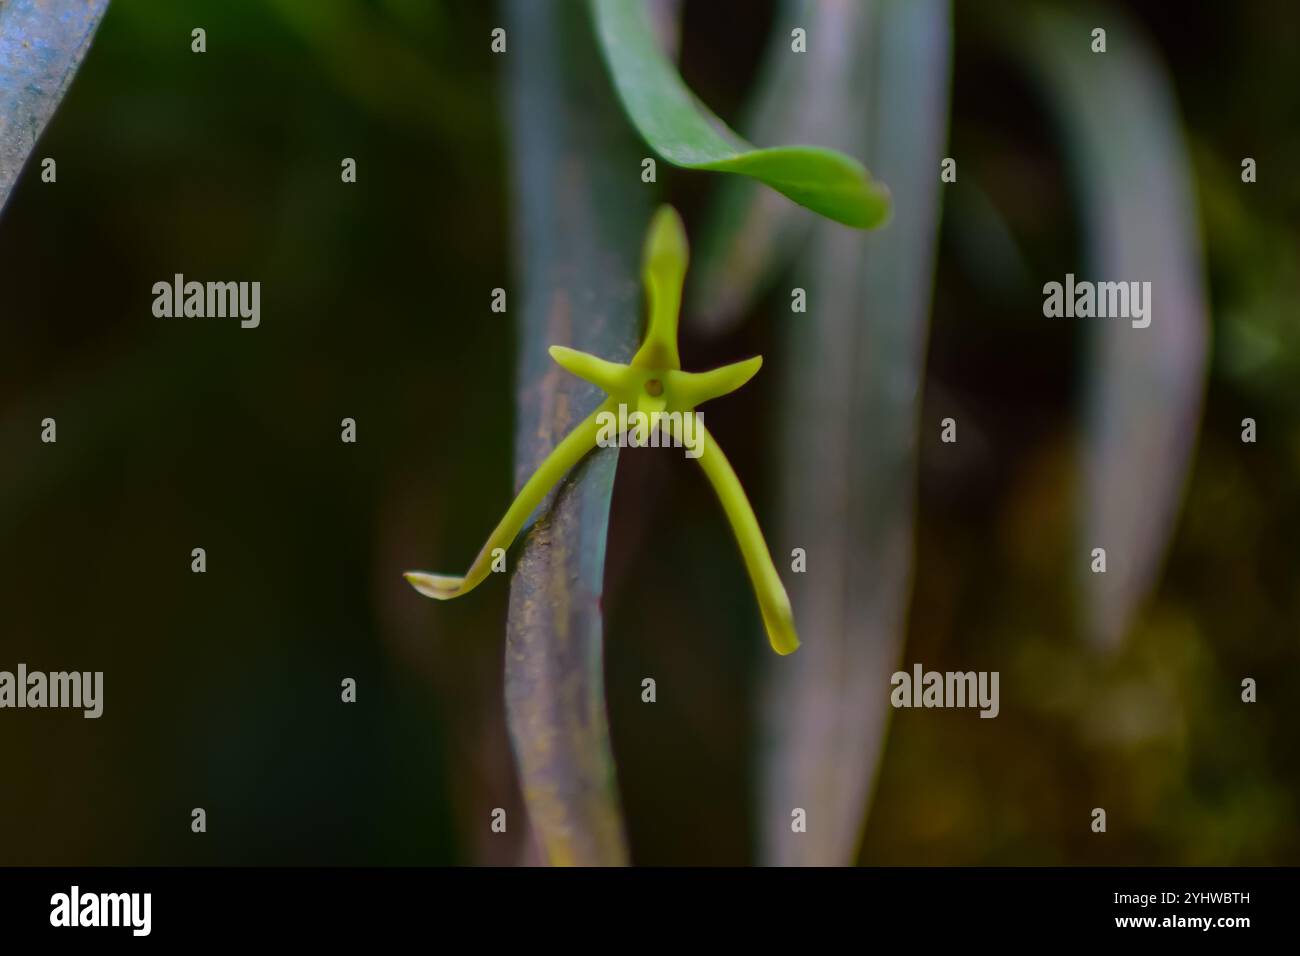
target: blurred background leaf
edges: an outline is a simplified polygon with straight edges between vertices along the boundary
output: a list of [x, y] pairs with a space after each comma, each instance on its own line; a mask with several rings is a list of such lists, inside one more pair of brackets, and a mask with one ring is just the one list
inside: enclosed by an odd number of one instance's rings
[[0, 5], [0, 212], [5, 206], [14, 183], [89, 48], [109, 0], [8, 0]]
[[[881, 232], [865, 237], [819, 224], [793, 275], [808, 297], [808, 313], [784, 316], [789, 357], [782, 398], [781, 494], [782, 534], [776, 553], [806, 550], [808, 572], [789, 576], [797, 621], [807, 637], [800, 653], [769, 665], [764, 717], [761, 837], [764, 862], [785, 865], [842, 865], [854, 862], [888, 718], [889, 677], [901, 655], [910, 593], [917, 433], [939, 210], [939, 172], [946, 139], [951, 48], [950, 10], [946, 0], [883, 0], [869, 5], [871, 15], [837, 25], [838, 42], [857, 42], [855, 62], [862, 65], [853, 115], [862, 152], [892, 187], [897, 215]], [[807, 833], [792, 833], [789, 814], [796, 806], [808, 811]]]
[[[796, 142], [830, 146], [849, 153], [861, 147], [860, 125], [862, 84], [870, 66], [862, 57], [872, 5], [858, 0], [782, 0], [770, 31], [769, 40], [742, 128], [756, 142]], [[804, 243], [816, 220], [778, 195], [743, 177], [724, 177], [714, 188], [688, 285], [688, 312], [699, 328], [718, 334], [733, 326], [769, 289]], [[790, 38], [794, 28], [802, 26], [817, 44], [814, 56], [791, 55]]]
[[[1050, 6], [1027, 7], [1022, 52], [1033, 64], [1058, 122], [1077, 188], [1085, 231], [1089, 273], [1078, 278], [1151, 282], [1150, 327], [1137, 329], [1125, 319], [1088, 321], [1088, 375], [1084, 383], [1087, 423], [1083, 455], [1081, 533], [1074, 564], [1083, 589], [1082, 606], [1087, 634], [1100, 646], [1112, 648], [1123, 638], [1140, 604], [1154, 585], [1176, 523], [1199, 426], [1206, 374], [1208, 325], [1199, 228], [1188, 160], [1175, 101], [1163, 70], [1138, 29], [1115, 9], [1061, 12]], [[1107, 52], [1094, 54], [1082, 39], [1103, 21], [1107, 29]], [[1092, 573], [1090, 553], [1099, 546], [1106, 551], [1106, 573]]]

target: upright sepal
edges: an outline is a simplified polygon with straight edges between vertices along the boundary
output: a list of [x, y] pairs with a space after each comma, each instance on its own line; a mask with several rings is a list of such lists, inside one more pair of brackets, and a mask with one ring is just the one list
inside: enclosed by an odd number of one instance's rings
[[647, 296], [647, 322], [644, 342], [630, 363], [637, 367], [679, 369], [678, 338], [678, 325], [683, 286], [689, 259], [689, 246], [680, 216], [670, 205], [659, 207], [651, 223], [644, 249], [642, 274]]

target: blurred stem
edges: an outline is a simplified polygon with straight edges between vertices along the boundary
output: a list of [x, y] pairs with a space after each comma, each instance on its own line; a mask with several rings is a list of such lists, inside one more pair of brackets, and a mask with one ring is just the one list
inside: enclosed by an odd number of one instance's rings
[[[641, 300], [637, 276], [641, 239], [653, 197], [639, 179], [639, 155], [603, 70], [584, 4], [510, 0], [506, 6], [510, 40], [508, 97], [518, 274], [522, 281], [516, 445], [517, 483], [528, 476], [572, 427], [601, 402], [598, 389], [562, 371], [548, 356], [549, 345], [569, 345], [619, 362], [630, 359], [637, 340]], [[512, 578], [505, 661], [507, 720], [530, 820], [545, 860], [551, 864], [623, 865], [628, 857], [609, 738], [604, 696], [601, 605], [606, 533], [618, 449], [598, 448], [570, 472], [527, 535]]]

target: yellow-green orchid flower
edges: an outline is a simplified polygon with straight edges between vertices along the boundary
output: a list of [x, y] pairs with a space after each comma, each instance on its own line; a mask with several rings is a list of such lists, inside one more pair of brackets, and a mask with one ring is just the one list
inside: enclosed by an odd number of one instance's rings
[[[549, 491], [597, 444], [603, 425], [621, 407], [651, 415], [682, 413], [669, 419], [675, 439], [681, 440], [681, 422], [701, 403], [734, 391], [748, 381], [761, 367], [761, 356], [698, 374], [681, 371], [677, 342], [678, 317], [689, 249], [680, 216], [666, 205], [653, 216], [644, 251], [642, 272], [648, 300], [648, 320], [644, 342], [628, 364], [618, 364], [564, 346], [551, 346], [550, 354], [564, 369], [604, 390], [608, 397], [557, 445], [524, 485], [463, 577], [407, 572], [404, 577], [422, 594], [442, 601], [468, 593], [490, 574], [494, 553], [507, 548]], [[777, 654], [791, 654], [799, 645], [788, 598], [748, 498], [729, 461], [700, 422], [698, 427], [702, 444], [697, 458], [716, 492], [734, 532], [754, 588], [770, 643]]]

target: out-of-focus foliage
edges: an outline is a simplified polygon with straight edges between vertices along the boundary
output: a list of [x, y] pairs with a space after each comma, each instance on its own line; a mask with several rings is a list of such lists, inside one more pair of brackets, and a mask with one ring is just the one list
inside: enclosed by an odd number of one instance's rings
[[[867, 121], [862, 99], [872, 64], [863, 54], [875, 3], [836, 0], [784, 0], [779, 4], [742, 127], [759, 142], [786, 140], [832, 146], [850, 153], [863, 149], [862, 125]], [[803, 246], [816, 221], [775, 194], [742, 177], [728, 177], [716, 184], [701, 230], [690, 312], [705, 329], [721, 331], [732, 327], [771, 287]], [[816, 56], [791, 56], [790, 39], [795, 28], [802, 28], [817, 40]]]
[[[1192, 450], [1199, 428], [1207, 350], [1207, 321], [1199, 226], [1176, 104], [1161, 67], [1138, 30], [1113, 10], [1107, 13], [1109, 51], [1100, 55], [1076, 42], [1102, 14], [1099, 10], [1062, 14], [1034, 7], [1021, 50], [1055, 109], [1074, 176], [1087, 240], [1087, 281], [1140, 281], [1147, 290], [1145, 328], [1122, 317], [1090, 322], [1086, 379], [1081, 532], [1074, 573], [1081, 584], [1084, 625], [1093, 641], [1110, 648], [1122, 640], [1138, 607], [1154, 584], [1177, 517]], [[1107, 559], [1106, 573], [1093, 573], [1091, 553], [1102, 547]]]
[[[839, 42], [857, 45], [853, 69], [827, 92], [852, 115], [857, 148], [891, 185], [897, 209], [906, 211], [878, 233], [862, 237], [825, 227], [816, 228], [791, 275], [808, 296], [808, 312], [785, 316], [788, 365], [783, 386], [783, 439], [779, 457], [783, 546], [806, 550], [810, 568], [791, 577], [792, 598], [810, 638], [798, 659], [769, 666], [764, 712], [762, 844], [766, 863], [840, 866], [854, 860], [889, 721], [888, 675], [898, 668], [903, 648], [912, 576], [914, 489], [925, 351], [942, 186], [938, 177], [947, 135], [951, 39], [950, 5], [944, 0], [882, 0], [847, 8], [832, 29]], [[787, 817], [792, 806], [802, 806], [817, 824], [806, 833], [792, 834]]]
[[14, 183], [82, 61], [109, 0], [8, 0], [0, 5], [0, 211], [4, 207]]

